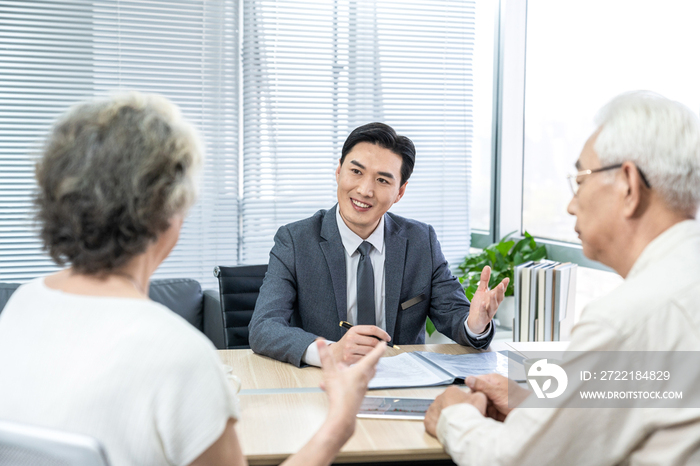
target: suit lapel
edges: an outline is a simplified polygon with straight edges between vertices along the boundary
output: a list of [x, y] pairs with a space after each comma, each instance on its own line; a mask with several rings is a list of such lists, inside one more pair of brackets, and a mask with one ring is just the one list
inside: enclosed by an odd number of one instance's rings
[[386, 329], [393, 341], [394, 336], [402, 283], [404, 272], [406, 248], [406, 238], [400, 235], [400, 229], [390, 216], [385, 214], [385, 245], [386, 249], [385, 258], [385, 307]]
[[322, 223], [321, 234], [322, 239], [320, 246], [325, 257], [332, 281], [339, 321], [343, 321], [347, 320], [347, 285], [345, 255], [336, 220], [337, 205], [326, 212]]

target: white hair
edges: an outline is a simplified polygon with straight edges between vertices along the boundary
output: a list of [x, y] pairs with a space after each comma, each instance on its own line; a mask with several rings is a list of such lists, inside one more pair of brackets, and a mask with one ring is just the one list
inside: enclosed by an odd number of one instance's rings
[[696, 210], [700, 204], [700, 117], [684, 105], [649, 91], [636, 91], [619, 95], [602, 108], [596, 118], [599, 131], [594, 147], [603, 166], [630, 161], [634, 163], [647, 179], [652, 188], [658, 192], [671, 209], [684, 212]]

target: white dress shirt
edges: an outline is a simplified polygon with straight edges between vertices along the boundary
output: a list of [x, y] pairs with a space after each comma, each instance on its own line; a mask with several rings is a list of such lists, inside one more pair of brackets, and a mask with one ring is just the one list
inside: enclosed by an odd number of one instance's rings
[[376, 326], [386, 331], [385, 306], [385, 288], [384, 283], [385, 275], [384, 218], [383, 215], [377, 227], [367, 239], [363, 240], [346, 225], [339, 213], [339, 209], [336, 209], [336, 218], [345, 253], [346, 274], [347, 284], [346, 290], [347, 316], [347, 322], [353, 325], [357, 325], [357, 271], [361, 255], [358, 249], [364, 240], [368, 242], [373, 246], [369, 253], [374, 273], [374, 288], [375, 316]]
[[[340, 209], [336, 208], [336, 220], [345, 254], [346, 274], [347, 285], [346, 289], [347, 321], [354, 326], [357, 322], [357, 272], [360, 256], [358, 248], [363, 241], [369, 242], [373, 247], [369, 254], [374, 272], [375, 312], [376, 326], [386, 331], [385, 298], [385, 268], [384, 215], [378, 225], [368, 238], [364, 240], [351, 230], [345, 223], [340, 214]], [[308, 346], [302, 358], [304, 363], [320, 367], [320, 358], [315, 342]], [[490, 331], [490, 322], [483, 334], [476, 334], [469, 329], [466, 319], [464, 323], [467, 334], [474, 339], [482, 339], [487, 337]], [[328, 344], [335, 342], [326, 340]]]

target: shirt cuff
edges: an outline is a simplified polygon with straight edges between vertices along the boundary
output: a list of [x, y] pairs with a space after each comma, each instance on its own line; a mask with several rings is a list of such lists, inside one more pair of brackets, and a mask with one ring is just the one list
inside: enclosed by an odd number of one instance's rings
[[436, 430], [438, 439], [443, 446], [447, 446], [450, 440], [450, 437], [455, 435], [455, 424], [461, 427], [469, 422], [473, 419], [478, 421], [484, 418], [476, 407], [467, 403], [462, 403], [449, 406], [443, 409], [439, 417]]
[[461, 465], [503, 464], [497, 457], [499, 452], [493, 448], [494, 439], [503, 439], [502, 432], [503, 423], [497, 423], [492, 419], [483, 417], [477, 408], [467, 403], [463, 403], [450, 406], [442, 410], [437, 425], [437, 438], [456, 464]]
[[[307, 348], [302, 356], [302, 362], [308, 365], [319, 367], [321, 367], [321, 363], [320, 356], [315, 340]], [[333, 341], [325, 340], [326, 344], [329, 345], [336, 342]]]
[[491, 330], [492, 321], [489, 322], [484, 332], [480, 334], [477, 334], [470, 330], [469, 326], [467, 324], [467, 320], [465, 320], [464, 323], [467, 335], [472, 339], [477, 340], [481, 340], [487, 338]]

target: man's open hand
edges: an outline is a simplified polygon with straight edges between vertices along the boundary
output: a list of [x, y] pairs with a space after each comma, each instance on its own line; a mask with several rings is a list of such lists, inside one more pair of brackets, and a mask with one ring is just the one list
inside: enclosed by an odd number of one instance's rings
[[491, 272], [490, 266], [486, 266], [482, 271], [478, 287], [473, 297], [467, 322], [469, 329], [476, 334], [480, 334], [484, 332], [487, 326], [492, 319], [504, 298], [507, 287], [510, 279], [506, 278], [499, 284], [491, 290], [487, 289], [490, 278]]

